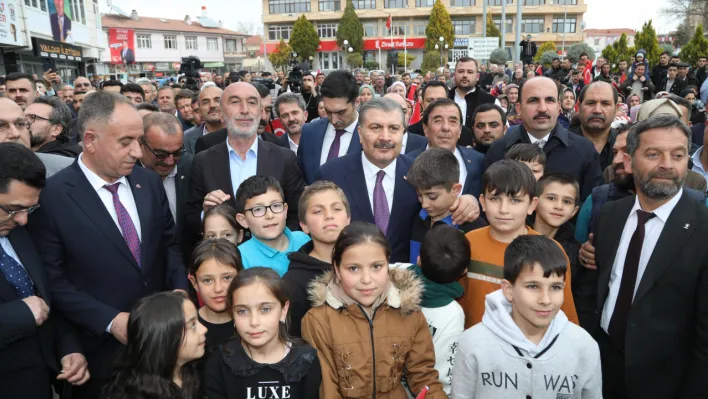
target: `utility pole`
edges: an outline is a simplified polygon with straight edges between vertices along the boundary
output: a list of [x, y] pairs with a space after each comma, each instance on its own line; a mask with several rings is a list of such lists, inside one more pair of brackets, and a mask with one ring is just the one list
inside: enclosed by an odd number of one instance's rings
[[522, 12], [522, 0], [517, 0], [517, 10], [516, 14], [517, 18], [515, 39], [513, 53], [513, 58], [515, 63], [520, 63], [520, 49], [521, 35], [522, 17], [523, 19]]

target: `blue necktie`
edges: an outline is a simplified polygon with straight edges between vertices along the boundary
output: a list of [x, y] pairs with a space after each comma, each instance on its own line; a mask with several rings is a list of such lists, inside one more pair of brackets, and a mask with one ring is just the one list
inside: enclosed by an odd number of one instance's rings
[[0, 270], [10, 285], [11, 285], [19, 299], [23, 299], [35, 295], [34, 286], [28, 274], [22, 265], [20, 265], [17, 261], [7, 254], [2, 246], [0, 246]]

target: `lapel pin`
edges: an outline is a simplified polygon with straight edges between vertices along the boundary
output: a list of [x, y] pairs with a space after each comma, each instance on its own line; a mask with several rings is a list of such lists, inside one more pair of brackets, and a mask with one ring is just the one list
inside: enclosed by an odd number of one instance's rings
[[690, 226], [691, 225], [687, 223], [687, 224], [684, 225], [684, 229], [688, 230]]
[[135, 188], [136, 187], [138, 190], [139, 188], [140, 190], [141, 186], [140, 184], [136, 184]]
[[180, 178], [183, 179], [186, 177], [183, 175], [181, 175]]

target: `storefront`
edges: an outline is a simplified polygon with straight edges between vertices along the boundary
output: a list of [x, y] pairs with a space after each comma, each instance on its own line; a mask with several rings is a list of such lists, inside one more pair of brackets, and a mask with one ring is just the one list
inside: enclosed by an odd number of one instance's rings
[[3, 56], [5, 67], [7, 73], [18, 71], [30, 74], [36, 74], [39, 78], [44, 74], [45, 64], [53, 63], [64, 82], [72, 82], [77, 76], [81, 75], [86, 76], [86, 64], [82, 52], [82, 48], [74, 45], [53, 41], [37, 38], [32, 38], [33, 51], [13, 51], [5, 48]]

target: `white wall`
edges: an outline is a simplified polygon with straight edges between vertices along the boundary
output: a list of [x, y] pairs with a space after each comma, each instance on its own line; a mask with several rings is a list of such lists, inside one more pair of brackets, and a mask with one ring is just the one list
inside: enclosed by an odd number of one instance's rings
[[[135, 30], [135, 49], [136, 63], [147, 62], [179, 62], [181, 58], [193, 55], [199, 57], [202, 62], [223, 62], [224, 42], [220, 36], [214, 35], [206, 35], [202, 33], [191, 33], [183, 34], [179, 32], [157, 31], [152, 31], [148, 32]], [[104, 28], [104, 49], [101, 60], [108, 63], [110, 62], [110, 51], [108, 47], [108, 28]], [[164, 49], [164, 35], [172, 35], [177, 36], [177, 49]], [[138, 47], [138, 35], [143, 35], [145, 34], [150, 35], [152, 48], [146, 49]], [[197, 50], [186, 50], [186, 43], [185, 36], [197, 36]], [[207, 37], [212, 38], [217, 38], [218, 44], [218, 50], [207, 50]]]

